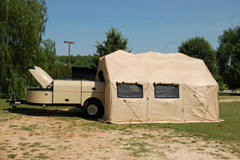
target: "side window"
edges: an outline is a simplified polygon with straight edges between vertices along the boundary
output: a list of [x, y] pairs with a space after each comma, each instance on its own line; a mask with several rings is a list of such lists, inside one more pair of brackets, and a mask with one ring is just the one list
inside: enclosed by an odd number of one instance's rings
[[117, 94], [118, 98], [143, 98], [143, 86], [138, 84], [128, 84], [120, 83], [122, 84], [117, 84]]
[[168, 84], [154, 84], [155, 99], [156, 98], [179, 98], [179, 87], [178, 85]]

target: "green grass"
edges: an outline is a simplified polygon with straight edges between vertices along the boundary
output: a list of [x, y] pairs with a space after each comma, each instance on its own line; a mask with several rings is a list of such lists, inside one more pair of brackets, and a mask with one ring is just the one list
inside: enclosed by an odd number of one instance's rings
[[0, 99], [0, 122], [4, 122], [9, 120], [12, 119], [18, 119], [22, 116], [20, 115], [14, 115], [7, 111], [7, 110], [9, 107], [9, 106], [6, 102], [5, 103], [6, 99]]
[[9, 125], [9, 128], [14, 128], [18, 127], [18, 125]]
[[[212, 139], [224, 141], [227, 141], [231, 143], [236, 143], [240, 145], [240, 102], [228, 102], [226, 103], [220, 103], [220, 118], [226, 121], [221, 123], [221, 126], [219, 126], [215, 123], [196, 123], [174, 124], [144, 124], [148, 130], [157, 130], [160, 128], [170, 128], [182, 132], [186, 132], [196, 136], [200, 136], [206, 139]], [[74, 127], [80, 127], [85, 130], [89, 131], [93, 131], [97, 129], [108, 131], [109, 130], [120, 130], [127, 134], [129, 131], [131, 135], [132, 134], [130, 131], [135, 128], [142, 128], [142, 124], [137, 124], [131, 125], [127, 124], [121, 125], [109, 124], [105, 124], [94, 120], [90, 120], [87, 122], [82, 123], [82, 121], [77, 121], [83, 119], [82, 117], [67, 115], [56, 114], [51, 115], [46, 115], [50, 117], [55, 116], [55, 120], [66, 121], [73, 124]], [[10, 119], [14, 119], [19, 118], [23, 115], [30, 115], [34, 116], [37, 115], [43, 116], [48, 110], [61, 109], [66, 107], [48, 107], [43, 110], [41, 106], [37, 106], [21, 105], [19, 107], [20, 111], [15, 114], [16, 112], [11, 113], [8, 105], [5, 101], [5, 99], [0, 99], [0, 122], [6, 121]], [[33, 124], [28, 126], [22, 126], [21, 129], [31, 131], [39, 127]], [[219, 97], [221, 99], [231, 96], [228, 94], [224, 94]], [[17, 125], [11, 125], [8, 127], [13, 128], [17, 127]], [[240, 98], [240, 96], [234, 96], [236, 98]], [[23, 109], [23, 111], [20, 110]]]
[[[120, 128], [119, 126], [121, 125], [115, 125], [107, 124], [96, 122], [91, 122], [87, 123], [83, 123], [78, 125], [86, 129], [86, 130], [90, 129], [88, 130], [94, 130], [94, 128], [97, 128], [101, 130], [116, 130]], [[122, 124], [121, 126], [123, 126]], [[90, 127], [92, 128], [89, 128]]]
[[[82, 136], [87, 137], [89, 132], [101, 131], [102, 132], [121, 131], [122, 135], [130, 135], [126, 137], [133, 137], [130, 139], [125, 139], [121, 137], [117, 140], [120, 144], [125, 144], [124, 148], [130, 156], [137, 157], [146, 157], [150, 154], [158, 153], [158, 156], [163, 159], [167, 156], [162, 151], [156, 149], [152, 146], [143, 140], [148, 139], [155, 140], [156, 135], [145, 132], [141, 134], [141, 137], [135, 137], [135, 133], [139, 131], [138, 128], [144, 129], [141, 124], [135, 124], [131, 125], [127, 124], [107, 124], [99, 122], [95, 119], [85, 119], [77, 114], [73, 115], [67, 112], [68, 111], [58, 112], [54, 110], [66, 108], [67, 107], [48, 107], [44, 109], [40, 106], [21, 105], [14, 111], [12, 111], [4, 99], [0, 99], [0, 124], [12, 119], [19, 119], [24, 116], [45, 116], [45, 118], [51, 117], [49, 123], [56, 127], [52, 129], [52, 133], [55, 130], [62, 130], [62, 128], [57, 128], [62, 126], [62, 123], [68, 123], [68, 130], [76, 127], [77, 128], [88, 132]], [[240, 102], [227, 102], [225, 103], [220, 103], [220, 118], [226, 121], [221, 123], [221, 126], [215, 123], [195, 123], [173, 124], [144, 124], [146, 131], [161, 131], [164, 130], [160, 128], [173, 129], [181, 134], [176, 134], [180, 137], [183, 136], [195, 137], [191, 141], [190, 145], [198, 142], [199, 141], [197, 137], [201, 137], [204, 140], [216, 140], [216, 145], [223, 144], [225, 147], [225, 142], [230, 143], [224, 149], [230, 152], [239, 154], [240, 138]], [[50, 152], [56, 151], [59, 148], [54, 148], [48, 145], [44, 145], [39, 142], [35, 142], [31, 143], [19, 143], [19, 146], [23, 148], [28, 147], [32, 148], [31, 152], [25, 152], [21, 155], [27, 159], [50, 159], [48, 153], [39, 153], [34, 151], [40, 151], [40, 149], [45, 148]], [[22, 130], [31, 136], [33, 136], [34, 130], [41, 129], [41, 125], [35, 124], [21, 125], [15, 123], [8, 125], [8, 128], [14, 131]], [[220, 97], [220, 99], [233, 99], [240, 98], [240, 96], [225, 94]], [[14, 159], [19, 157], [19, 155], [8, 153], [8, 159]], [[183, 144], [189, 144], [183, 140], [173, 140], [168, 143], [175, 142]], [[209, 153], [225, 160], [228, 157], [224, 157], [217, 153]], [[205, 146], [199, 146], [198, 150], [200, 151], [204, 148], [208, 147], [207, 143]], [[54, 135], [55, 138], [65, 140], [64, 138], [58, 135]], [[0, 147], [0, 151], [7, 151], [6, 147]], [[59, 149], [66, 150], [68, 146], [61, 146]], [[36, 155], [31, 155], [32, 151], [38, 154]], [[159, 136], [163, 133], [159, 132]], [[162, 138], [168, 138], [167, 136]], [[26, 139], [20, 138], [22, 140]]]
[[53, 151], [57, 149], [55, 148], [48, 148], [48, 150], [49, 150]]
[[239, 101], [240, 97], [239, 94], [223, 93], [221, 93], [219, 97], [220, 100], [232, 99], [236, 99], [237, 100], [238, 99]]
[[206, 138], [214, 139], [219, 140], [232, 142], [236, 142], [240, 144], [240, 102], [230, 102], [226, 103], [220, 103], [220, 118], [226, 121], [222, 122], [221, 126], [220, 126], [215, 123], [196, 123], [176, 124], [158, 124], [164, 128], [170, 128], [174, 129], [178, 131], [184, 131], [192, 134], [198, 136], [202, 136]]
[[18, 154], [10, 154], [9, 153], [8, 158], [14, 159], [17, 155]]
[[[43, 106], [39, 105], [30, 105], [22, 104], [18, 106], [17, 107], [25, 109], [25, 108], [28, 109], [37, 109], [35, 110], [39, 109], [43, 109]], [[12, 107], [10, 106], [9, 105], [6, 101], [8, 99], [4, 99], [0, 98], [0, 110], [8, 109]], [[63, 109], [76, 108], [73, 106], [48, 106], [44, 109], [51, 110]]]
[[40, 142], [36, 142], [32, 144], [31, 143], [30, 147], [40, 147], [41, 145], [41, 143]]
[[48, 159], [50, 158], [43, 153], [39, 153], [39, 155], [37, 156], [35, 156], [35, 158], [40, 159]]
[[28, 126], [23, 126], [22, 125], [21, 130], [32, 131], [33, 131], [33, 130], [38, 128], [38, 125], [36, 124], [32, 124]]
[[232, 96], [240, 98], [240, 95], [239, 94], [231, 93], [219, 93], [219, 97], [221, 98], [227, 96]]

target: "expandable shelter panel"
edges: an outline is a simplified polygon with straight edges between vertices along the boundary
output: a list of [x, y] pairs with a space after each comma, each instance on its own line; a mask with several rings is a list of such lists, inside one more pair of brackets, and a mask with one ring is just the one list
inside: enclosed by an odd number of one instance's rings
[[[177, 85], [165, 84], [161, 86], [167, 85], [166, 86], [170, 89], [172, 85], [174, 87], [174, 91], [172, 94], [169, 92], [166, 93], [168, 94], [160, 94], [165, 96], [164, 98], [160, 97], [161, 98], [157, 98], [156, 94], [159, 94], [159, 93], [154, 90], [158, 89], [160, 88], [155, 88], [155, 84], [149, 84], [149, 94], [150, 100], [149, 98], [148, 114], [147, 112], [148, 118], [148, 122], [183, 122], [183, 118], [184, 96], [184, 86], [183, 84]], [[174, 97], [177, 93], [178, 97]], [[166, 89], [165, 87], [164, 90]]]
[[184, 109], [184, 121], [189, 122], [209, 121], [215, 122], [219, 120], [219, 112], [218, 105], [219, 107], [218, 100], [218, 87], [213, 85], [205, 86], [200, 86], [186, 85], [185, 90]]
[[[128, 122], [133, 123], [138, 122], [145, 122], [147, 118], [147, 103], [148, 103], [147, 99], [147, 95], [144, 95], [143, 93], [143, 97], [139, 98], [122, 98], [118, 97], [117, 92], [117, 87], [116, 83], [114, 84], [112, 84], [110, 90], [111, 99], [111, 103], [110, 108], [111, 106], [110, 113], [110, 122], [115, 123], [121, 123]], [[143, 87], [143, 92], [146, 91], [147, 87], [147, 85], [142, 85]]]
[[134, 123], [145, 122], [143, 123], [162, 122], [183, 122], [183, 117], [184, 85], [178, 85], [179, 91], [178, 89], [179, 98], [156, 98], [154, 90], [154, 83], [148, 83], [143, 85], [143, 97], [139, 98], [119, 98], [119, 96], [116, 96], [117, 85], [112, 84], [111, 96], [112, 94], [112, 105], [110, 110], [111, 120], [110, 122], [115, 123], [123, 123], [127, 122]]

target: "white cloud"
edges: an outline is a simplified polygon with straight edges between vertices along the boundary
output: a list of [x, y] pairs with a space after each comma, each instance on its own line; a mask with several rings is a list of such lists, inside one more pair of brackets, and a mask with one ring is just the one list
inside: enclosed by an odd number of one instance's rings
[[81, 31], [86, 32], [89, 30], [85, 28], [84, 28], [82, 29], [81, 30]]

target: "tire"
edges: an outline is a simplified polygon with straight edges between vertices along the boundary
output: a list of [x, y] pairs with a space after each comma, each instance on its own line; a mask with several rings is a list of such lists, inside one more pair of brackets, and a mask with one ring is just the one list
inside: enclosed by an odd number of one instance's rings
[[86, 116], [90, 118], [99, 118], [103, 116], [104, 110], [103, 106], [102, 106], [101, 102], [96, 99], [90, 99], [86, 101], [83, 106], [83, 111]]

